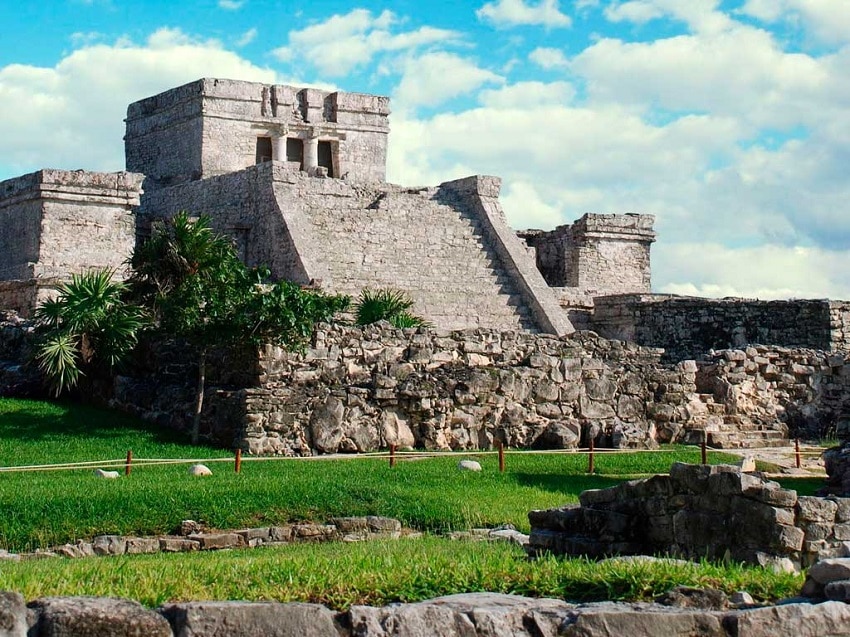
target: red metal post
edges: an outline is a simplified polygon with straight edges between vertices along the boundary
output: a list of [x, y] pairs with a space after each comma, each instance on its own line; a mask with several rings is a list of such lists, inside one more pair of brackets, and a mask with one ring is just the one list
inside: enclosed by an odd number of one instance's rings
[[707, 465], [707, 446], [706, 441], [704, 438], [701, 444], [701, 460], [703, 465]]
[[125, 469], [125, 476], [129, 476], [131, 473], [131, 466], [133, 457], [132, 450], [128, 450], [126, 458]]
[[391, 468], [396, 466], [396, 459], [395, 455], [396, 449], [396, 445], [392, 444], [391, 446], [390, 444], [390, 453], [389, 464]]
[[239, 474], [241, 472], [242, 456], [242, 452], [241, 448], [237, 448], [235, 458], [235, 473]]
[[499, 469], [500, 473], [505, 473], [505, 465], [504, 444], [501, 440], [498, 444], [498, 449]]
[[799, 438], [795, 438], [795, 460], [796, 468], [799, 469], [801, 468], [801, 460], [800, 443]]
[[589, 475], [595, 472], [594, 445], [594, 440], [592, 437], [589, 442], [588, 470]]

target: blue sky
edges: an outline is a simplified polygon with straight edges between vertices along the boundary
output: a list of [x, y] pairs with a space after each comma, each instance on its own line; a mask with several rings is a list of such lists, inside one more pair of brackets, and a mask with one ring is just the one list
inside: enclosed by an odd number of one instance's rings
[[393, 109], [388, 170], [390, 181], [421, 186], [480, 172], [503, 177], [502, 201], [511, 224], [518, 228], [549, 227], [573, 221], [585, 212], [639, 212], [656, 214], [659, 238], [653, 249], [653, 287], [659, 291], [717, 296], [850, 298], [850, 0], [506, 0], [289, 3], [270, 0], [141, 1], [109, 0], [56, 0], [41, 2], [0, 2], [0, 180], [44, 167], [122, 170], [123, 119], [127, 103], [203, 76], [310, 85], [390, 95]]

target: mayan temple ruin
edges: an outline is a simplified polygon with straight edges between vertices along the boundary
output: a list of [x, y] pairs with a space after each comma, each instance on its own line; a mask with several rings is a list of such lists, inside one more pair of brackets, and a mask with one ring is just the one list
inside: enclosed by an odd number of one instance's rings
[[[298, 360], [270, 350], [247, 362], [226, 361], [212, 372], [205, 417], [207, 438], [254, 453], [296, 454], [372, 450], [392, 444], [443, 449], [489, 448], [498, 440], [514, 446], [571, 447], [589, 442], [617, 446], [650, 446], [662, 442], [706, 440], [721, 447], [782, 443], [792, 431], [850, 431], [845, 353], [850, 339], [850, 303], [828, 300], [769, 301], [683, 297], [652, 293], [650, 263], [654, 216], [646, 214], [589, 214], [552, 230], [511, 230], [499, 202], [500, 180], [492, 176], [468, 176], [432, 186], [401, 186], [385, 182], [390, 109], [387, 97], [219, 79], [202, 79], [131, 104], [126, 117], [126, 172], [102, 173], [48, 169], [0, 182], [0, 307], [26, 318], [62, 279], [92, 267], [121, 268], [134, 246], [149, 235], [152, 223], [183, 211], [211, 216], [215, 228], [231, 236], [246, 264], [268, 266], [275, 277], [355, 297], [364, 289], [394, 288], [408, 293], [433, 330], [409, 331], [336, 325], [318, 330], [308, 351]], [[179, 428], [190, 408], [184, 381], [193, 375], [179, 356], [164, 352], [143, 378], [117, 377], [110, 404]], [[0, 359], [14, 359], [0, 346]]]
[[92, 267], [120, 267], [137, 238], [145, 238], [152, 221], [182, 210], [211, 215], [217, 228], [232, 236], [248, 265], [267, 264], [275, 276], [355, 296], [364, 288], [394, 287], [411, 293], [419, 313], [440, 328], [488, 327], [565, 334], [573, 331], [565, 306], [588, 310], [595, 295], [650, 292], [649, 247], [655, 238], [650, 215], [586, 215], [575, 224], [550, 231], [513, 232], [507, 225], [499, 201], [500, 180], [476, 175], [430, 187], [403, 187], [385, 183], [389, 104], [386, 97], [205, 78], [129, 105], [125, 140], [127, 172], [109, 174], [46, 170], [0, 183], [0, 305], [28, 314], [54, 283], [73, 272]]

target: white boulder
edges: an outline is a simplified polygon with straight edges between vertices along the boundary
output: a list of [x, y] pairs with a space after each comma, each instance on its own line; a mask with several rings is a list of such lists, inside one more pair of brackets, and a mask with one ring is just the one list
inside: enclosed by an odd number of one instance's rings
[[461, 470], [478, 472], [482, 471], [482, 467], [477, 461], [469, 460], [463, 460], [458, 463], [458, 468]]
[[104, 479], [116, 479], [120, 477], [119, 471], [107, 471], [100, 469], [95, 469], [94, 473], [96, 477]]
[[201, 464], [194, 464], [189, 467], [189, 474], [193, 476], [208, 476], [212, 475], [212, 471], [205, 465]]

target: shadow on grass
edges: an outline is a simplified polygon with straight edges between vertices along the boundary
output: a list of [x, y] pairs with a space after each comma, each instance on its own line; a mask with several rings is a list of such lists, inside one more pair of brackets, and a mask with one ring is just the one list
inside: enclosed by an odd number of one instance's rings
[[599, 489], [611, 487], [623, 482], [624, 478], [607, 477], [592, 475], [561, 475], [545, 473], [512, 473], [511, 475], [519, 485], [538, 488], [555, 493], [576, 496], [583, 491], [591, 489]]
[[104, 439], [125, 437], [129, 431], [144, 433], [151, 443], [188, 444], [188, 439], [185, 434], [153, 425], [137, 418], [106, 409], [71, 403], [51, 403], [35, 401], [0, 399], [0, 439], [24, 442], [36, 442], [63, 438], [94, 437]]
[[790, 489], [797, 491], [798, 496], [808, 496], [815, 495], [816, 491], [826, 486], [826, 480], [822, 477], [783, 477], [775, 479], [783, 488]]

